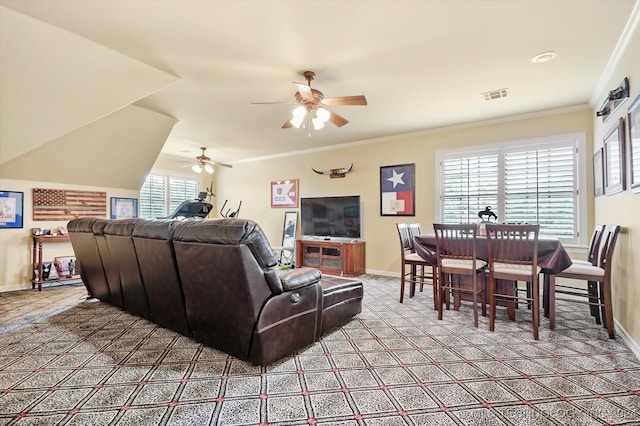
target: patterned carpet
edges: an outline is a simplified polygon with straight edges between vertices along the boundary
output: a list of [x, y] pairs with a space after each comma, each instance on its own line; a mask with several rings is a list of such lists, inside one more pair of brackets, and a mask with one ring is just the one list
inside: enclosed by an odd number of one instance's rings
[[551, 332], [543, 317], [539, 342], [532, 339], [529, 313], [523, 306], [518, 310], [516, 323], [508, 321], [503, 311], [494, 333], [489, 332], [487, 318], [481, 317], [480, 328], [474, 329], [470, 305], [464, 303], [460, 311], [445, 311], [444, 320], [438, 322], [429, 289], [398, 304], [398, 279], [364, 275], [365, 295], [363, 312], [347, 325], [326, 335], [323, 340], [269, 367], [255, 367], [98, 301], [86, 301], [83, 286], [65, 286], [0, 294], [0, 424], [19, 425], [488, 425], [579, 425], [640, 424], [640, 362], [620, 338], [611, 341], [581, 305], [563, 304], [557, 307], [556, 331]]

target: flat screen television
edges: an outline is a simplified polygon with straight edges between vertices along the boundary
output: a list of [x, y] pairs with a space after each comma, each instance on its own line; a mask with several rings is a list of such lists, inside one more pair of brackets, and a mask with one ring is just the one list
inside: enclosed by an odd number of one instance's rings
[[361, 239], [360, 196], [334, 196], [332, 197], [315, 197], [301, 198], [301, 235], [309, 237]]

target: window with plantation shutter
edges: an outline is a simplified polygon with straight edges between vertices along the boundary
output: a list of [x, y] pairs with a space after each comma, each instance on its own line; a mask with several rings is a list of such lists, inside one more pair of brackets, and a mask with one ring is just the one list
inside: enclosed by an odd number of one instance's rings
[[460, 150], [442, 151], [438, 153], [439, 163], [438, 185], [439, 197], [438, 214], [442, 223], [466, 223], [479, 221], [478, 212], [489, 206], [497, 214], [499, 223], [520, 223], [540, 224], [541, 234], [557, 237], [565, 244], [584, 244], [584, 236], [586, 200], [578, 189], [586, 186], [586, 173], [580, 173], [580, 161], [584, 156], [579, 155], [580, 147], [584, 150], [584, 136], [569, 135], [564, 137], [550, 138], [522, 143], [517, 142], [483, 147], [475, 147], [471, 150]]
[[533, 150], [510, 152], [504, 154], [504, 219], [506, 223], [529, 223], [540, 224], [541, 235], [545, 234], [555, 236], [564, 240], [572, 240], [577, 233], [576, 224], [576, 213], [577, 191], [575, 183], [575, 148], [571, 146], [553, 148], [544, 148]]
[[495, 206], [498, 202], [498, 155], [471, 156], [456, 158], [444, 159], [442, 163], [442, 177], [446, 185], [442, 187], [442, 193], [441, 197], [443, 206], [442, 215], [444, 223], [470, 223], [478, 220], [477, 213], [482, 210], [488, 205]]
[[169, 209], [168, 213], [172, 213], [184, 200], [196, 198], [198, 194], [198, 181], [194, 179], [188, 179], [172, 177], [169, 177]]
[[140, 191], [140, 218], [153, 219], [167, 216], [173, 212], [181, 202], [187, 199], [192, 199], [197, 197], [199, 189], [198, 180], [194, 179], [169, 176], [155, 175], [148, 175]]

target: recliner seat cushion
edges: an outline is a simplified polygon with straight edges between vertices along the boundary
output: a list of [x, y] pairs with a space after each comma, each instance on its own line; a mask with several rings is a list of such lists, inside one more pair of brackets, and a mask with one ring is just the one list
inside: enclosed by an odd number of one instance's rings
[[347, 320], [361, 312], [362, 308], [363, 290], [363, 285], [361, 281], [356, 279], [330, 276], [324, 275], [321, 281], [323, 296], [323, 300], [322, 323], [320, 329], [320, 335], [346, 322]]

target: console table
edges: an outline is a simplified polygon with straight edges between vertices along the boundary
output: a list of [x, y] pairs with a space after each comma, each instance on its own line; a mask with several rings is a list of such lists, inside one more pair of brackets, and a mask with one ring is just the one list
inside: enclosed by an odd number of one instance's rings
[[[38, 288], [41, 292], [43, 280], [43, 244], [48, 243], [70, 242], [70, 235], [58, 235], [54, 236], [48, 235], [43, 235], [41, 236], [33, 236], [33, 242], [32, 257], [33, 261], [32, 268], [33, 266], [32, 281], [32, 290], [37, 284]], [[77, 277], [70, 278], [58, 277], [58, 279], [50, 281], [66, 281], [68, 280], [77, 279]], [[52, 268], [55, 267], [53, 260], [52, 263]]]
[[298, 239], [296, 242], [296, 265], [316, 268], [327, 274], [351, 277], [361, 275], [365, 273], [365, 241], [360, 241], [348, 242], [325, 240], [316, 240]]

